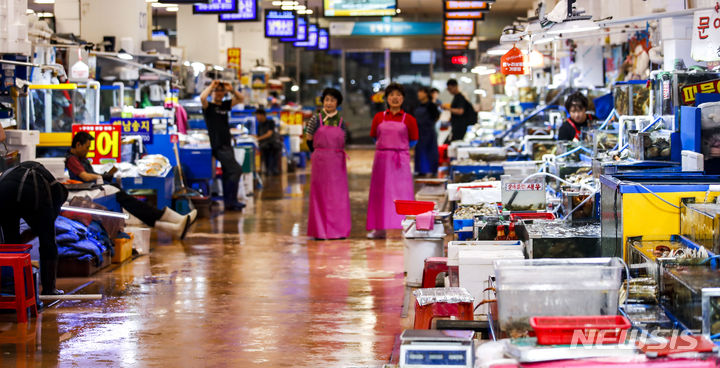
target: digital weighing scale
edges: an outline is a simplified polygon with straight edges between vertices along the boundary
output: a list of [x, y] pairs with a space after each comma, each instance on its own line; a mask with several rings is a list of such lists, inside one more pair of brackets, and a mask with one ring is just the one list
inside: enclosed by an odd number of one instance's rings
[[463, 367], [472, 368], [474, 364], [474, 346], [473, 341], [474, 331], [452, 330], [406, 330], [401, 334], [400, 362], [399, 367], [412, 368]]

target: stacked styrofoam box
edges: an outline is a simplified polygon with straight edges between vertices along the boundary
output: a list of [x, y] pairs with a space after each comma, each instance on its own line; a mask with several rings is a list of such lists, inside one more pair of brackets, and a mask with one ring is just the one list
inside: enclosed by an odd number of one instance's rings
[[[459, 286], [467, 289], [475, 297], [475, 307], [484, 299], [489, 299], [489, 295], [483, 292], [488, 286], [488, 279], [493, 273], [493, 261], [499, 259], [524, 259], [524, 247], [521, 241], [454, 241], [448, 243], [448, 259], [447, 263], [448, 267], [458, 268]], [[475, 314], [487, 314], [487, 305], [484, 305], [475, 310]]]
[[31, 44], [28, 39], [28, 19], [26, 14], [27, 6], [27, 0], [5, 0], [0, 2], [0, 53], [17, 54], [29, 55], [31, 51]]
[[298, 136], [291, 136], [290, 139], [290, 143], [291, 151], [292, 153], [296, 153], [300, 152], [301, 140], [302, 139]]
[[65, 158], [38, 158], [34, 160], [43, 165], [56, 179], [60, 180], [64, 180], [66, 175], [65, 174]]
[[36, 159], [36, 147], [39, 143], [39, 131], [33, 130], [6, 130], [6, 141], [5, 143], [9, 151], [19, 151], [21, 161], [32, 161]]

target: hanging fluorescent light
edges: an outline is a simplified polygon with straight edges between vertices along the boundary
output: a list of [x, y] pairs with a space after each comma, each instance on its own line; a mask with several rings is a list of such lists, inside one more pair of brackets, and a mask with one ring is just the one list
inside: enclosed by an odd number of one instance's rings
[[39, 4], [55, 4], [55, 0], [34, 0], [34, 3]]
[[213, 68], [214, 70], [219, 71], [223, 71], [224, 69], [223, 67], [215, 65]]
[[587, 19], [583, 19], [585, 20], [567, 21], [554, 25], [545, 33], [555, 35], [560, 34], [575, 33], [592, 31], [600, 29], [599, 25], [591, 20]]
[[[512, 44], [508, 44], [502, 45], [503, 44], [492, 47], [486, 51], [486, 54], [492, 56], [501, 56], [507, 53], [513, 46]], [[527, 50], [528, 46], [527, 42], [523, 42], [514, 45], [519, 49], [520, 49], [523, 54], [527, 54]]]
[[272, 4], [274, 6], [280, 6], [282, 5], [282, 1], [273, 1]]
[[168, 7], [165, 9], [169, 12], [177, 12], [179, 11], [179, 7]]
[[60, 210], [77, 213], [82, 213], [102, 216], [120, 218], [125, 219], [129, 219], [129, 216], [127, 214], [120, 212], [115, 212], [95, 209], [67, 206], [62, 206]]

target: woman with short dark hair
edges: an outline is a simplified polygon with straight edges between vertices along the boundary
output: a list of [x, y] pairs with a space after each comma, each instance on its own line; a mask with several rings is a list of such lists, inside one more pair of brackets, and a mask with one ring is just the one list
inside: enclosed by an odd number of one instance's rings
[[587, 114], [587, 111], [589, 103], [587, 97], [580, 92], [576, 92], [567, 97], [565, 105], [568, 115], [568, 117], [558, 130], [558, 140], [565, 140], [569, 141], [574, 140], [581, 140], [582, 136], [582, 130], [589, 128], [592, 121], [595, 120], [594, 116]]
[[388, 106], [387, 110], [376, 114], [373, 120], [371, 130], [371, 136], [376, 142], [376, 149], [371, 178], [367, 217], [368, 238], [383, 238], [386, 234], [386, 229], [401, 229], [403, 216], [396, 214], [394, 200], [414, 200], [414, 191], [409, 149], [418, 142], [418, 129], [416, 119], [402, 110], [402, 106], [405, 96], [405, 90], [400, 84], [392, 83], [385, 88], [385, 100]]
[[345, 147], [347, 128], [338, 110], [339, 105], [343, 102], [343, 96], [337, 89], [327, 88], [323, 91], [321, 99], [323, 107], [321, 111], [308, 122], [305, 131], [306, 139], [312, 152], [311, 160], [312, 164], [310, 199], [308, 215], [308, 236], [318, 239], [334, 239], [347, 238], [350, 234], [352, 222], [351, 218]]

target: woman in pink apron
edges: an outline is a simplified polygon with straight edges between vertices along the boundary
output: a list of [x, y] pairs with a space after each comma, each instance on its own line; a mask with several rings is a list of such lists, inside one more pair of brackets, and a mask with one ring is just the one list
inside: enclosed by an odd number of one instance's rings
[[335, 239], [346, 238], [350, 235], [351, 227], [351, 219], [345, 149], [346, 127], [336, 108], [342, 103], [342, 94], [337, 89], [327, 88], [322, 93], [323, 111], [309, 121], [305, 133], [309, 148], [313, 151], [310, 198], [308, 220], [308, 236], [318, 239]]
[[386, 234], [385, 229], [402, 229], [401, 223], [404, 217], [396, 213], [394, 200], [414, 200], [414, 190], [409, 149], [418, 141], [418, 131], [416, 119], [403, 111], [401, 107], [404, 101], [405, 93], [404, 88], [396, 83], [392, 83], [385, 89], [385, 99], [388, 105], [388, 110], [378, 113], [373, 120], [371, 135], [376, 141], [376, 151], [372, 170], [367, 217], [368, 238], [383, 238]]

